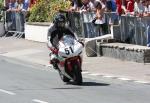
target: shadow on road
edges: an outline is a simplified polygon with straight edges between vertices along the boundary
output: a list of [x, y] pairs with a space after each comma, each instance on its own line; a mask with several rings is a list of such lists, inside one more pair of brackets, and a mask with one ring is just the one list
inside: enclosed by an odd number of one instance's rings
[[90, 82], [82, 82], [84, 83], [80, 86], [108, 86], [111, 85], [106, 83], [102, 83]]
[[[83, 82], [82, 85], [78, 85], [81, 86], [109, 86], [110, 84], [105, 83], [101, 83], [91, 82]], [[66, 84], [69, 85], [72, 84], [70, 85], [75, 85], [74, 82], [70, 82]]]
[[72, 82], [70, 82], [65, 85], [74, 85], [78, 87], [68, 87], [54, 88], [51, 89], [55, 89], [67, 89], [65, 90], [69, 89], [67, 90], [72, 89], [82, 89], [83, 86], [109, 86], [111, 84], [103, 83], [89, 82], [83, 82], [83, 84], [81, 85], [76, 85]]
[[74, 89], [83, 89], [80, 87], [63, 87], [59, 88], [51, 88], [54, 89], [67, 89], [65, 90]]

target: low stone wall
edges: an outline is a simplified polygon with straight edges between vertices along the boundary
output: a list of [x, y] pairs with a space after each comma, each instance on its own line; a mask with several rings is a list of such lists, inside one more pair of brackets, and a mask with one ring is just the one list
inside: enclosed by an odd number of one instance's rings
[[100, 37], [90, 38], [85, 38], [85, 51], [87, 56], [89, 57], [93, 57], [97, 56], [96, 45], [97, 41], [101, 41], [109, 39], [112, 39], [113, 37], [113, 35], [109, 34], [101, 36]]
[[3, 22], [0, 22], [0, 37], [4, 36], [5, 35], [5, 31], [4, 24]]
[[99, 56], [103, 56], [115, 58], [122, 60], [132, 61], [142, 63], [150, 63], [150, 48], [145, 46], [134, 45], [130, 44], [118, 43], [109, 43], [105, 44], [97, 43], [97, 52]]
[[41, 42], [47, 42], [47, 33], [50, 23], [41, 23], [38, 22], [34, 23], [26, 23], [25, 26], [25, 39], [30, 40]]

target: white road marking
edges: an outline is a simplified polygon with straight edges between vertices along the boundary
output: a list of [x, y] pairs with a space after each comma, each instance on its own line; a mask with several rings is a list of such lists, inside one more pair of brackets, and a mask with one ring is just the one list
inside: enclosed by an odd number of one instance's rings
[[22, 50], [18, 50], [10, 52], [3, 54], [1, 54], [1, 55], [9, 57], [17, 57], [25, 55], [29, 55], [37, 53], [44, 52], [42, 50], [34, 49], [26, 49]]
[[6, 93], [10, 95], [17, 95], [15, 93], [8, 91], [1, 89], [0, 88], [0, 92]]
[[99, 76], [101, 74], [97, 73], [93, 73], [88, 75], [95, 76]]
[[150, 84], [150, 82], [142, 81], [137, 81], [139, 80], [133, 82], [139, 83], [148, 84]]
[[114, 76], [105, 75], [102, 77], [109, 78], [113, 78]]
[[47, 103], [49, 102], [42, 101], [37, 99], [33, 99], [32, 101], [38, 103]]
[[89, 74], [89, 72], [82, 72], [82, 74]]
[[127, 81], [131, 80], [132, 79], [124, 78], [121, 77], [116, 79]]

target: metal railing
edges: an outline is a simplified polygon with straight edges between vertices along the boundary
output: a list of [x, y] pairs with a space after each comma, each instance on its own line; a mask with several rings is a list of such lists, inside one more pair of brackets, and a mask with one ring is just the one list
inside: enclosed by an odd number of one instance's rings
[[4, 13], [2, 9], [0, 9], [0, 37], [4, 36], [5, 34], [5, 27], [4, 24], [5, 26], [4, 19]]
[[[119, 24], [119, 20], [117, 14], [114, 12], [105, 13], [106, 29], [105, 28], [106, 33], [104, 34], [111, 34], [112, 31], [115, 36], [114, 35], [114, 39], [119, 39], [119, 41], [132, 44], [143, 45], [143, 46], [150, 45], [150, 17], [141, 17], [127, 16], [123, 16], [119, 17], [121, 22]], [[94, 25], [92, 22], [95, 16], [95, 13], [93, 12], [86, 12], [82, 13], [76, 12], [68, 12], [67, 15], [68, 20], [70, 25], [69, 25], [72, 29], [73, 31], [77, 33], [78, 36], [86, 38], [91, 38], [95, 37], [100, 36], [99, 29], [99, 27]], [[113, 25], [118, 25], [119, 29], [117, 29], [117, 34], [116, 31], [114, 30], [110, 30], [110, 21], [112, 21]], [[118, 38], [115, 38], [116, 37]]]
[[5, 36], [10, 35], [15, 36], [13, 37], [21, 38], [24, 34], [25, 27], [24, 29], [25, 25], [25, 17], [24, 12], [16, 12], [8, 11], [10, 12], [6, 11], [5, 14], [5, 22], [4, 20], [5, 24], [5, 28], [6, 32]]
[[104, 15], [106, 23], [104, 25], [104, 29], [105, 33], [103, 35], [100, 30], [100, 26], [98, 25], [93, 24], [92, 21], [95, 17], [95, 13], [93, 12], [82, 12], [84, 13], [76, 12], [67, 12], [67, 17], [69, 22], [69, 26], [71, 27], [73, 31], [77, 33], [78, 36], [86, 38], [91, 38], [96, 37], [107, 34], [109, 33], [110, 35], [111, 30], [110, 32], [109, 22], [110, 18], [112, 21], [117, 21], [117, 22], [114, 23], [117, 23], [118, 22], [118, 18], [117, 14], [115, 13], [105, 13], [105, 17]]
[[141, 45], [145, 46], [150, 43], [150, 18], [148, 17], [142, 17], [126, 16], [121, 16], [121, 22], [120, 29], [121, 33], [120, 34], [120, 40], [127, 43]]

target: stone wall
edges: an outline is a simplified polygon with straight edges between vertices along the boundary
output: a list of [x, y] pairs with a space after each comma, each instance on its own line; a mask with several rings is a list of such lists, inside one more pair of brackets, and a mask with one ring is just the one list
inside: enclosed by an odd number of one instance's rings
[[0, 37], [4, 36], [5, 35], [5, 31], [4, 24], [3, 22], [0, 22]]
[[150, 63], [150, 48], [149, 48], [145, 46], [134, 45], [130, 44], [118, 43], [112, 43], [102, 44], [98, 43], [100, 44], [97, 43], [97, 52], [99, 56], [103, 56], [110, 57], [122, 60], [131, 61], [142, 63]]
[[25, 26], [25, 39], [34, 41], [43, 42], [47, 42], [47, 34], [49, 27], [50, 23], [26, 23]]

